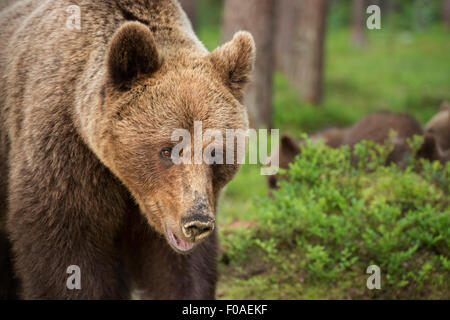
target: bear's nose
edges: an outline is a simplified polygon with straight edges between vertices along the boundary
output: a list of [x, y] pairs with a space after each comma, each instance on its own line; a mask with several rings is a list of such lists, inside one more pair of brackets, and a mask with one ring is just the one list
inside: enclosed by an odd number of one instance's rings
[[182, 231], [185, 237], [193, 241], [197, 241], [205, 238], [211, 234], [214, 229], [215, 225], [215, 220], [208, 216], [204, 215], [194, 215], [187, 218], [182, 218], [181, 222], [182, 224]]

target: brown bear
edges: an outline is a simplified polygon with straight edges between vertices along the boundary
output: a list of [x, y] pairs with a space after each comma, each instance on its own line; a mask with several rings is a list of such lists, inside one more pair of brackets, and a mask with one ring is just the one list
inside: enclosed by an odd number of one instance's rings
[[[165, 299], [211, 299], [215, 297], [217, 253], [218, 249], [215, 218], [219, 193], [239, 169], [237, 164], [174, 164], [171, 151], [176, 143], [170, 138], [175, 129], [192, 130], [194, 121], [202, 121], [202, 130], [248, 129], [247, 111], [242, 104], [243, 86], [247, 82], [254, 62], [255, 48], [251, 34], [238, 32], [231, 41], [211, 52], [207, 51], [193, 33], [190, 23], [176, 0], [23, 0], [15, 3], [0, 13], [0, 156], [0, 191], [1, 216], [7, 216], [7, 232], [12, 244], [15, 273], [20, 281], [20, 297], [27, 299], [128, 299], [133, 289], [146, 298]], [[67, 286], [70, 266], [79, 266], [80, 287]]]
[[[392, 138], [393, 149], [386, 159], [386, 163], [401, 163], [407, 156], [411, 154], [411, 150], [406, 139], [411, 138], [415, 135], [423, 135], [423, 130], [421, 124], [412, 116], [405, 114], [395, 113], [387, 111], [381, 111], [369, 115], [360, 120], [348, 130], [343, 140], [343, 144], [349, 145], [352, 150], [354, 145], [364, 140], [371, 141], [379, 144], [383, 144], [387, 141]], [[390, 135], [394, 130], [395, 136]]]
[[436, 115], [426, 124], [425, 129], [428, 134], [435, 136], [440, 149], [445, 150], [450, 150], [450, 105], [448, 102], [444, 102], [441, 106], [440, 112]]
[[[424, 135], [424, 143], [415, 156], [427, 159], [432, 161], [437, 160], [444, 164], [450, 159], [450, 152], [447, 152], [439, 147], [436, 136], [425, 134], [419, 122], [413, 117], [409, 115], [396, 113], [385, 111], [381, 111], [369, 115], [363, 118], [350, 128], [332, 128], [317, 133], [311, 136], [311, 141], [324, 140], [325, 144], [331, 147], [336, 148], [342, 145], [349, 145], [351, 149], [359, 142], [364, 140], [373, 141], [379, 144], [385, 143], [390, 137], [391, 130], [396, 132], [393, 143], [394, 148], [387, 158], [387, 163], [393, 162], [398, 164], [402, 163], [405, 158], [411, 154], [411, 150], [406, 139], [411, 138], [415, 135]], [[299, 147], [300, 142], [288, 135], [283, 135], [280, 144], [280, 149], [279, 158], [280, 168], [287, 169], [290, 162], [294, 161], [295, 157], [301, 151]], [[283, 177], [279, 175], [276, 175], [267, 177], [269, 189], [276, 189], [278, 180]]]

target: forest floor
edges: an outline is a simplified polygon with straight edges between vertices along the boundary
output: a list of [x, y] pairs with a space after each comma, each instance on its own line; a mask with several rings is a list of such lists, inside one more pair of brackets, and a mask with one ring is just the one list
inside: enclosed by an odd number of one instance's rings
[[[329, 30], [326, 40], [324, 100], [320, 106], [312, 106], [301, 102], [295, 91], [291, 89], [283, 75], [276, 73], [274, 81], [274, 127], [297, 136], [302, 132], [310, 133], [330, 126], [349, 126], [366, 114], [379, 110], [387, 110], [411, 113], [424, 124], [438, 111], [441, 103], [445, 100], [450, 101], [450, 44], [448, 31], [438, 25], [427, 30], [410, 32], [385, 29], [368, 33], [368, 43], [363, 48], [355, 48], [350, 45], [348, 30]], [[332, 299], [365, 298], [372, 297], [365, 290], [365, 270], [354, 270], [332, 286], [325, 282], [306, 287], [302, 284], [304, 280], [302, 274], [298, 274], [298, 281], [293, 281], [278, 273], [273, 273], [271, 266], [261, 261], [252, 261], [246, 268], [238, 270], [232, 265], [226, 264], [226, 253], [220, 264], [221, 276], [218, 289], [218, 298], [229, 299], [314, 299], [327, 298]], [[230, 229], [245, 229], [252, 225], [257, 225], [259, 219], [256, 207], [261, 200], [267, 196], [267, 185], [257, 166], [244, 165], [238, 175], [226, 188], [220, 200], [219, 209], [219, 223], [222, 241], [226, 241]], [[218, 29], [199, 30], [199, 36], [210, 49], [218, 43]], [[361, 287], [354, 287], [355, 277], [361, 277]], [[296, 259], [285, 263], [296, 263]]]

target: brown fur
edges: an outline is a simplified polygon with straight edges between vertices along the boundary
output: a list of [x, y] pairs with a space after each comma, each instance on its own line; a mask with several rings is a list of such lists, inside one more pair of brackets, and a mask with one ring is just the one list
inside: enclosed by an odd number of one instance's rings
[[355, 144], [361, 141], [366, 140], [373, 141], [379, 144], [383, 144], [390, 139], [391, 132], [394, 131], [396, 135], [393, 142], [394, 148], [387, 158], [387, 163], [393, 162], [397, 163], [401, 163], [411, 152], [407, 142], [407, 138], [411, 138], [415, 135], [422, 135], [423, 131], [420, 123], [414, 118], [408, 115], [389, 112], [379, 112], [369, 115], [362, 119], [349, 129], [343, 141], [344, 144], [349, 145], [352, 149]]
[[[363, 118], [350, 128], [344, 129], [328, 129], [310, 136], [313, 141], [323, 139], [326, 145], [335, 148], [341, 145], [349, 145], [352, 149], [354, 145], [363, 140], [373, 141], [379, 144], [385, 143], [390, 137], [390, 132], [395, 130], [396, 134], [394, 138], [394, 148], [387, 158], [387, 163], [393, 162], [400, 164], [411, 152], [407, 142], [407, 138], [411, 138], [415, 135], [423, 135], [424, 133], [420, 124], [416, 119], [408, 115], [392, 113], [393, 112], [377, 112]], [[425, 134], [425, 142], [416, 156], [428, 159], [432, 161], [437, 160], [443, 163], [447, 162], [450, 156], [450, 152], [446, 152], [440, 148], [434, 135]], [[288, 135], [283, 135], [281, 141], [279, 158], [280, 168], [287, 169], [290, 162], [294, 161], [296, 155], [300, 153], [300, 148], [297, 146], [301, 143]], [[280, 175], [268, 176], [269, 189], [276, 189], [278, 180], [282, 177]]]
[[[189, 22], [175, 0], [96, 1], [86, 0], [24, 0], [0, 13], [0, 73], [5, 78], [0, 84], [0, 194], [1, 216], [7, 215], [7, 230], [13, 246], [15, 271], [21, 282], [21, 297], [28, 299], [107, 299], [129, 298], [131, 290], [139, 288], [145, 297], [180, 299], [214, 298], [216, 278], [217, 242], [215, 230], [207, 239], [187, 239], [180, 223], [201, 207], [202, 217], [214, 221], [218, 195], [238, 169], [238, 165], [175, 165], [161, 156], [161, 150], [172, 145], [171, 132], [179, 128], [191, 129], [195, 120], [203, 120], [203, 129], [246, 129], [248, 125], [246, 111], [241, 102], [243, 88], [253, 64], [255, 43], [247, 32], [238, 33], [231, 42], [209, 53], [194, 35]], [[198, 244], [191, 253], [183, 255], [171, 249], [167, 239], [167, 227], [178, 237]], [[81, 30], [71, 30], [65, 26], [68, 15], [66, 8], [70, 5], [79, 5], [82, 15]], [[66, 289], [68, 265], [78, 265], [81, 270], [82, 290]]]
[[450, 159], [450, 150], [442, 150], [435, 135], [426, 133], [424, 137], [424, 143], [418, 151], [416, 157], [427, 159], [431, 161], [440, 161], [444, 166]]
[[333, 148], [337, 148], [343, 144], [343, 141], [346, 134], [348, 130], [347, 128], [330, 128], [321, 131], [311, 136], [311, 140], [314, 141], [320, 140], [318, 139], [324, 140], [325, 145], [326, 145]]
[[439, 147], [443, 150], [450, 150], [450, 103], [444, 102], [441, 107], [441, 111], [430, 120], [425, 127], [426, 132], [431, 135], [435, 136]]

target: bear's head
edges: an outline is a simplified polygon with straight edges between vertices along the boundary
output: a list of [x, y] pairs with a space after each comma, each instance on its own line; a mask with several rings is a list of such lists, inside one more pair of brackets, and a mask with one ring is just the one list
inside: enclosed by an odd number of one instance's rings
[[[106, 74], [104, 88], [101, 94], [103, 117], [96, 153], [100, 158], [130, 191], [151, 226], [163, 235], [177, 252], [187, 253], [214, 231], [216, 203], [220, 191], [232, 178], [239, 168], [236, 161], [227, 164], [198, 162], [194, 159], [196, 150], [205, 155], [207, 148], [214, 156], [214, 151], [221, 150], [225, 162], [227, 152], [235, 152], [225, 141], [226, 129], [247, 130], [248, 126], [247, 112], [242, 104], [243, 86], [247, 82], [254, 62], [255, 48], [252, 36], [246, 32], [238, 32], [231, 41], [211, 52], [192, 54], [187, 50], [176, 57], [167, 58], [164, 48], [159, 48], [149, 28], [139, 22], [130, 22], [122, 26], [113, 36], [106, 59]], [[174, 162], [174, 149], [182, 140], [173, 140], [174, 131], [189, 132], [192, 138], [176, 156], [187, 156], [191, 161]], [[222, 133], [223, 139], [205, 139], [195, 146], [194, 128], [199, 122], [202, 135], [209, 129]], [[212, 152], [208, 147], [221, 145]]]

